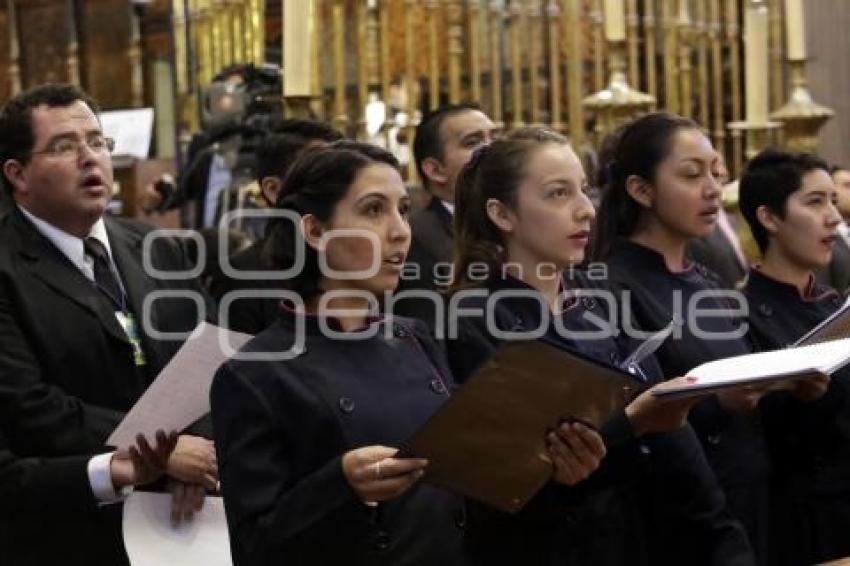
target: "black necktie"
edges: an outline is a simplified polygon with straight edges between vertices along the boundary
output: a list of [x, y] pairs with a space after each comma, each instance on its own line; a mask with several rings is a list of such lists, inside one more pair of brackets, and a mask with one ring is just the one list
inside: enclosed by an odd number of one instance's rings
[[111, 268], [108, 253], [105, 247], [100, 241], [93, 237], [88, 237], [84, 239], [84, 248], [86, 255], [92, 258], [94, 265], [94, 276], [96, 284], [101, 291], [114, 303], [116, 307], [123, 310], [122, 291], [119, 283]]

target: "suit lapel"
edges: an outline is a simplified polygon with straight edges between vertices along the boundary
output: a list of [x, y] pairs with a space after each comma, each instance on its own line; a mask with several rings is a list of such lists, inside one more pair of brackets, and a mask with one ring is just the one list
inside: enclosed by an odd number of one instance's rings
[[429, 208], [438, 219], [446, 234], [451, 238], [453, 238], [453, 218], [451, 214], [441, 202], [439, 198], [434, 197], [429, 204]]
[[33, 226], [23, 216], [19, 211], [15, 210], [11, 219], [19, 237], [19, 253], [33, 276], [41, 280], [56, 293], [79, 305], [99, 320], [109, 333], [122, 342], [129, 343], [127, 336], [119, 324], [109, 302], [101, 296], [101, 292], [90, 280], [85, 277], [73, 263]]

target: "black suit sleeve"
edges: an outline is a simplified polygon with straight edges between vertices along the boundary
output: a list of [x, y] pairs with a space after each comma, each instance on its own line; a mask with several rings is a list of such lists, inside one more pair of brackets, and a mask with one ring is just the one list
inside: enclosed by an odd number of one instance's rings
[[36, 352], [32, 350], [13, 315], [14, 309], [8, 294], [0, 292], [0, 342], [3, 346], [0, 352], [0, 412], [8, 424], [11, 438], [26, 439], [25, 446], [11, 446], [15, 450], [25, 455], [34, 454], [67, 455], [93, 452], [99, 450], [108, 436], [124, 416], [122, 412], [84, 402], [78, 398], [67, 394], [60, 388], [50, 384], [42, 378]]
[[365, 507], [357, 501], [343, 474], [340, 454], [343, 450], [327, 450], [330, 441], [318, 415], [323, 414], [321, 402], [310, 393], [293, 385], [281, 397], [257, 387], [244, 375], [227, 364], [217, 372], [211, 391], [211, 402], [219, 467], [235, 564], [265, 564], [264, 557], [284, 555], [288, 547], [297, 547], [315, 535], [310, 530], [321, 531], [320, 525], [330, 514], [347, 505]]
[[31, 458], [20, 458], [11, 452], [5, 439], [0, 434], [0, 502], [0, 519], [10, 519], [23, 515], [42, 513], [47, 509], [57, 506], [57, 502], [61, 502], [59, 511], [65, 512], [95, 508], [96, 502], [90, 486], [86, 467], [91, 456], [75, 456], [49, 459]]

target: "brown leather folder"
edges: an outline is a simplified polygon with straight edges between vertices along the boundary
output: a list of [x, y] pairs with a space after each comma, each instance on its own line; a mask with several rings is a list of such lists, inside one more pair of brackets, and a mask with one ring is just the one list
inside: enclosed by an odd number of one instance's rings
[[470, 379], [407, 443], [404, 453], [429, 459], [425, 480], [440, 485], [509, 513], [518, 512], [552, 476], [552, 465], [548, 459], [545, 443], [546, 428], [556, 426], [561, 418], [573, 418], [600, 427], [640, 391], [644, 385], [627, 373], [585, 358], [541, 341], [510, 343], [501, 348]]

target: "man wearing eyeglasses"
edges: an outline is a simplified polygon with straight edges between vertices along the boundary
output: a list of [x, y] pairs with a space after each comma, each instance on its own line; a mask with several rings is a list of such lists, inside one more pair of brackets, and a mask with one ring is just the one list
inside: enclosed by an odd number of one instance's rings
[[[154, 332], [189, 332], [201, 317], [193, 299], [152, 301], [146, 316], [143, 305], [152, 292], [169, 289], [204, 297], [196, 281], [159, 281], [146, 272], [142, 258], [143, 240], [151, 228], [130, 221], [103, 217], [112, 194], [113, 174], [110, 153], [114, 142], [103, 135], [96, 113], [97, 105], [82, 91], [67, 85], [44, 85], [12, 98], [0, 113], [0, 180], [14, 204], [0, 222], [0, 432], [15, 455], [33, 462], [48, 458], [91, 455], [68, 500], [90, 499], [89, 509], [69, 514], [60, 496], [35, 520], [0, 521], [0, 564], [121, 564], [127, 562], [121, 539], [121, 505], [122, 494], [115, 489], [113, 453], [103, 446], [110, 433], [180, 346], [180, 342], [155, 339]], [[218, 483], [214, 448], [208, 439], [183, 433], [167, 462], [166, 473], [173, 479], [178, 502], [185, 503], [187, 494], [202, 502], [203, 487], [212, 488]], [[157, 238], [149, 249], [150, 264], [162, 271], [188, 271], [182, 247], [169, 238]]]

